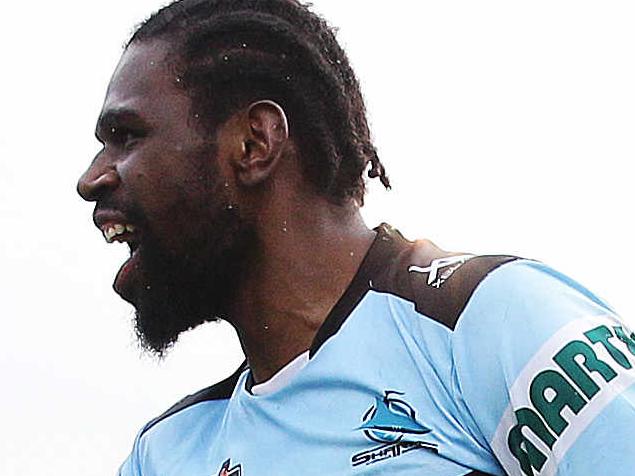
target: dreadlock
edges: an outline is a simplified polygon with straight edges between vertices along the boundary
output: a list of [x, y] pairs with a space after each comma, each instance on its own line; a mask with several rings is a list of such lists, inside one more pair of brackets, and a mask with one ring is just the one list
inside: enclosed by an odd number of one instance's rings
[[178, 81], [191, 98], [192, 114], [201, 121], [208, 131], [213, 131], [238, 109], [260, 99], [270, 99], [279, 103], [289, 117], [290, 133], [298, 145], [305, 175], [318, 191], [337, 203], [343, 203], [352, 198], [362, 204], [365, 191], [364, 172], [370, 163], [369, 178], [378, 177], [385, 188], [390, 188], [390, 183], [370, 137], [365, 108], [358, 82], [344, 52], [336, 40], [333, 31], [323, 19], [295, 0], [178, 0], [155, 13], [136, 30], [128, 44], [156, 39], [167, 39], [175, 45], [173, 52], [181, 68]]

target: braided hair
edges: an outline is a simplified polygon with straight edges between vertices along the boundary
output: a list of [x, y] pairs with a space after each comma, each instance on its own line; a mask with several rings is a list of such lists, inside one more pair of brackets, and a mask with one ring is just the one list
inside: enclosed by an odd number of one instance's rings
[[359, 85], [345, 53], [337, 42], [333, 31], [323, 19], [295, 0], [178, 0], [155, 13], [138, 28], [127, 44], [165, 38], [174, 44], [173, 54], [181, 68], [178, 81], [191, 98], [192, 113], [208, 131], [213, 131], [239, 108], [261, 99], [270, 99], [280, 104], [289, 117], [290, 134], [298, 146], [304, 175], [319, 193], [340, 205], [353, 198], [362, 205], [365, 191], [364, 172], [370, 163], [369, 178], [377, 177], [388, 190], [390, 183], [370, 137], [365, 108]]

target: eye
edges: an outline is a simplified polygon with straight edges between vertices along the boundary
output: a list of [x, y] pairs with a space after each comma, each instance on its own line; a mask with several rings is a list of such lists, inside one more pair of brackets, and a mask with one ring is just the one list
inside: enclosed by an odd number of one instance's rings
[[116, 146], [128, 150], [132, 149], [144, 136], [141, 132], [131, 128], [121, 126], [119, 127], [112, 127], [109, 132], [109, 141]]

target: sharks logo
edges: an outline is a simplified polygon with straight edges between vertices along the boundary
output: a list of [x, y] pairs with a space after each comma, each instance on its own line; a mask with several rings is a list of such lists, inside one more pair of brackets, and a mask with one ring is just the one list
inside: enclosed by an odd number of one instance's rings
[[386, 459], [396, 457], [411, 451], [425, 449], [438, 453], [438, 444], [424, 441], [423, 437], [433, 431], [417, 421], [415, 409], [400, 397], [403, 393], [389, 390], [384, 392], [384, 397], [375, 397], [375, 403], [363, 414], [362, 423], [356, 430], [362, 430], [368, 439], [381, 445], [354, 455], [351, 462], [353, 466], [373, 464]]
[[363, 417], [364, 423], [358, 429], [363, 430], [366, 436], [373, 441], [381, 443], [392, 443], [400, 440], [406, 435], [423, 435], [432, 431], [416, 421], [415, 411], [409, 404], [402, 400], [394, 397], [393, 395], [403, 395], [403, 393], [392, 391], [386, 391], [384, 397], [375, 397], [375, 404], [369, 408]]

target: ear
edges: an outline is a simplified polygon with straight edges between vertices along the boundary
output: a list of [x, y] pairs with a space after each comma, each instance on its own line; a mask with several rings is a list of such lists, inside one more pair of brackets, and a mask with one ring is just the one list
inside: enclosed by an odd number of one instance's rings
[[284, 110], [276, 103], [270, 100], [262, 100], [251, 104], [247, 109], [244, 118], [246, 122], [246, 132], [240, 159], [235, 163], [237, 168], [236, 172], [239, 183], [245, 186], [254, 186], [267, 180], [278, 165], [289, 137], [288, 123]]

